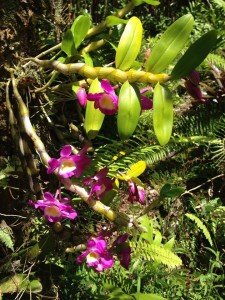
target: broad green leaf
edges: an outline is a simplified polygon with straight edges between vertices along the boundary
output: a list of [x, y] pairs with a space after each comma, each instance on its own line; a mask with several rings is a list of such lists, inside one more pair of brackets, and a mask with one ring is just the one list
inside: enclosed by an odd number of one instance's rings
[[187, 41], [192, 30], [194, 24], [194, 20], [192, 14], [188, 14], [183, 16], [174, 22], [165, 32], [161, 37], [154, 47], [149, 57], [146, 62], [145, 67], [147, 71], [154, 73], [159, 73], [165, 70], [179, 54], [183, 48]]
[[160, 4], [160, 2], [155, 0], [132, 0], [132, 3], [136, 6], [140, 5], [144, 3], [145, 3], [155, 6]]
[[136, 91], [132, 85], [131, 86], [127, 80], [122, 86], [120, 90], [119, 99], [117, 122], [118, 132], [121, 139], [128, 139], [133, 133], [138, 123], [139, 118], [141, 111], [141, 107], [140, 103], [139, 96]]
[[123, 24], [127, 24], [128, 21], [112, 15], [113, 16], [110, 16], [106, 17], [106, 26], [110, 27], [116, 25]]
[[75, 55], [77, 53], [74, 43], [74, 38], [71, 30], [69, 28], [65, 33], [62, 40], [61, 49], [63, 51], [67, 54], [68, 57]]
[[175, 66], [173, 70], [171, 75], [173, 79], [177, 79], [187, 75], [198, 66], [200, 65], [210, 52], [215, 46], [217, 42], [217, 35], [215, 30], [212, 30], [201, 37], [195, 42], [191, 45], [185, 53], [180, 59]]
[[141, 181], [138, 179], [136, 178], [140, 175], [145, 171], [146, 167], [146, 162], [144, 161], [138, 161], [138, 162], [132, 165], [131, 166], [126, 173], [122, 174], [119, 174], [116, 176], [118, 179], [127, 181], [132, 179], [136, 183], [139, 185], [140, 183], [141, 187], [143, 185]]
[[173, 121], [173, 103], [172, 99], [171, 94], [168, 89], [162, 86], [158, 83], [155, 87], [154, 91], [153, 100], [153, 123], [154, 131], [158, 140], [160, 144], [160, 145], [164, 145], [168, 143], [172, 133]]
[[[84, 127], [87, 134], [88, 138], [93, 139], [97, 136], [98, 133], [101, 128], [105, 116], [99, 109], [95, 109], [94, 106], [94, 101], [87, 101], [87, 103], [85, 115]], [[99, 93], [103, 92], [103, 90], [98, 79], [94, 79], [92, 83], [89, 90], [89, 93]]]
[[135, 300], [165, 300], [167, 299], [162, 297], [162, 296], [155, 294], [151, 294], [135, 293], [137, 294], [132, 294], [135, 298]]
[[136, 163], [131, 165], [128, 171], [127, 172], [127, 176], [132, 177], [137, 177], [139, 176], [145, 171], [146, 167], [146, 162], [144, 161], [139, 161]]
[[71, 27], [72, 35], [73, 33], [75, 46], [77, 49], [85, 38], [89, 29], [91, 24], [90, 19], [91, 18], [87, 15], [81, 15], [76, 18]]
[[118, 68], [122, 70], [126, 70], [130, 68], [134, 62], [140, 50], [142, 38], [142, 32], [143, 30], [141, 21], [136, 17], [132, 17], [128, 22], [120, 39], [118, 47], [116, 53], [115, 61], [116, 63], [116, 68]]

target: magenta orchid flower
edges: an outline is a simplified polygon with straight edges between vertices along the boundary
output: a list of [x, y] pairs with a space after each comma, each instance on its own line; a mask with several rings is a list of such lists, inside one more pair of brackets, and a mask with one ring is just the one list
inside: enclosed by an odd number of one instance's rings
[[185, 82], [185, 85], [186, 89], [190, 96], [191, 96], [195, 99], [203, 102], [205, 101], [200, 88], [199, 86], [200, 80], [200, 75], [198, 71], [192, 70]]
[[116, 113], [118, 109], [118, 97], [115, 92], [113, 87], [111, 86], [109, 81], [105, 79], [104, 78], [101, 82], [101, 86], [104, 91], [105, 92], [99, 93], [91, 93], [87, 94], [87, 99], [91, 101], [95, 101], [94, 106], [95, 108], [100, 110], [103, 113], [107, 115], [112, 115]]
[[44, 199], [36, 201], [36, 202], [29, 200], [29, 204], [35, 208], [35, 209], [39, 209], [44, 212], [44, 217], [50, 222], [57, 222], [63, 219], [69, 219], [74, 220], [77, 216], [77, 212], [73, 209], [71, 205], [68, 204], [69, 200], [68, 198], [64, 198], [60, 199], [60, 201], [49, 192], [45, 192], [44, 195]]
[[121, 235], [114, 241], [113, 246], [114, 248], [121, 265], [122, 266], [126, 269], [128, 269], [130, 264], [131, 258], [131, 248], [128, 242], [127, 243], [128, 235], [127, 233], [126, 233]]
[[70, 145], [65, 145], [60, 152], [60, 159], [52, 158], [48, 161], [49, 166], [46, 173], [50, 174], [53, 173], [57, 168], [58, 170], [58, 175], [62, 177], [63, 178], [68, 178], [73, 176], [77, 177], [81, 176], [85, 169], [89, 166], [91, 162], [90, 158], [86, 155], [87, 147], [84, 147], [78, 154], [74, 155], [72, 155], [72, 146]]
[[102, 169], [93, 176], [85, 179], [83, 182], [84, 184], [90, 186], [91, 188], [91, 192], [90, 190], [89, 197], [97, 196], [95, 197], [98, 199], [102, 199], [108, 191], [110, 191], [113, 187], [113, 180], [108, 177], [107, 176], [108, 172], [108, 168], [106, 167]]
[[130, 203], [137, 202], [138, 202], [143, 205], [145, 204], [145, 199], [146, 193], [143, 187], [142, 187], [138, 185], [132, 181], [129, 181], [128, 184], [128, 188], [129, 194], [128, 201], [132, 202]]
[[141, 109], [144, 110], [148, 110], [153, 108], [153, 103], [152, 99], [151, 99], [144, 95], [146, 92], [154, 90], [151, 88], [153, 87], [148, 87], [144, 88], [140, 90], [141, 96]]
[[81, 87], [77, 90], [76, 94], [78, 101], [82, 107], [85, 107], [87, 103], [87, 94], [85, 89]]
[[77, 263], [82, 263], [86, 258], [87, 265], [90, 267], [94, 268], [96, 271], [101, 272], [112, 267], [114, 263], [113, 257], [107, 249], [107, 245], [105, 239], [102, 237], [97, 237], [95, 238], [91, 238], [87, 243], [87, 249], [78, 256], [76, 260]]

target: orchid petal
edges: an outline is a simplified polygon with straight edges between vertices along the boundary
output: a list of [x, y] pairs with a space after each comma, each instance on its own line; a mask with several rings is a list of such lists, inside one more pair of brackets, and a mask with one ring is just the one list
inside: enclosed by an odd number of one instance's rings
[[87, 102], [87, 94], [84, 88], [79, 88], [76, 94], [78, 101], [82, 107], [85, 107]]
[[62, 157], [66, 157], [70, 156], [70, 155], [72, 152], [72, 146], [70, 145], [65, 145], [60, 152], [60, 156]]
[[114, 90], [109, 81], [105, 79], [104, 78], [101, 82], [101, 86], [105, 91], [106, 93], [111, 94], [111, 93], [115, 94]]

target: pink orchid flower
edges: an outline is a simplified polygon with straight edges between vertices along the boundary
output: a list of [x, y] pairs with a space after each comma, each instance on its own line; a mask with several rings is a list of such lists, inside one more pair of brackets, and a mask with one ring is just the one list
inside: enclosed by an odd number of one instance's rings
[[35, 208], [35, 209], [39, 209], [44, 212], [44, 217], [50, 222], [57, 222], [61, 220], [66, 218], [71, 220], [76, 218], [77, 216], [77, 212], [73, 209], [71, 205], [68, 204], [69, 200], [68, 198], [64, 198], [60, 199], [60, 201], [49, 192], [45, 192], [44, 195], [44, 199], [36, 201], [36, 202], [29, 200], [29, 204]]
[[96, 271], [101, 272], [112, 267], [114, 264], [113, 256], [111, 255], [107, 249], [107, 245], [105, 239], [102, 237], [98, 237], [94, 238], [91, 238], [87, 243], [87, 249], [78, 256], [76, 260], [77, 263], [82, 263], [86, 258], [87, 265], [90, 267], [94, 268]]
[[114, 242], [113, 245], [114, 248], [121, 265], [122, 266], [126, 269], [128, 269], [130, 264], [131, 258], [131, 248], [128, 242], [127, 243], [128, 235], [127, 233], [126, 233], [119, 236], [118, 237]]
[[130, 203], [137, 202], [138, 202], [143, 205], [145, 204], [145, 199], [146, 193], [143, 187], [139, 186], [135, 183], [133, 181], [129, 181], [128, 184], [128, 188], [129, 194], [128, 201], [132, 202]]
[[82, 107], [85, 107], [87, 103], [87, 94], [84, 88], [80, 87], [76, 93], [76, 94], [78, 101]]
[[102, 199], [108, 191], [110, 191], [113, 187], [113, 180], [108, 177], [107, 178], [108, 168], [106, 167], [102, 169], [93, 176], [85, 179], [83, 182], [86, 185], [91, 186], [91, 190], [89, 194], [90, 197], [93, 197], [95, 195], [98, 199]]
[[48, 161], [49, 166], [46, 173], [50, 174], [53, 173], [57, 168], [58, 170], [58, 175], [62, 177], [63, 178], [68, 178], [73, 176], [77, 177], [81, 176], [85, 169], [89, 166], [91, 162], [90, 158], [86, 155], [87, 147], [84, 147], [78, 154], [74, 155], [72, 155], [72, 146], [70, 145], [65, 145], [60, 152], [60, 159], [52, 158]]
[[94, 106], [95, 108], [100, 110], [103, 113], [107, 115], [112, 115], [116, 113], [118, 109], [118, 97], [115, 92], [113, 87], [111, 86], [109, 81], [105, 79], [104, 78], [101, 82], [101, 86], [104, 91], [105, 92], [99, 93], [91, 93], [87, 94], [87, 99], [91, 101], [95, 101]]

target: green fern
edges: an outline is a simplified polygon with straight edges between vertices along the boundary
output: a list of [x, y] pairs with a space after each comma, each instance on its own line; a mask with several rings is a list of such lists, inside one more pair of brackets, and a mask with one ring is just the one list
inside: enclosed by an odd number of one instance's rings
[[187, 213], [184, 215], [196, 223], [197, 227], [202, 231], [205, 237], [212, 247], [213, 244], [210, 233], [209, 232], [207, 228], [200, 219], [196, 216], [192, 214]]
[[138, 241], [137, 243], [131, 242], [131, 246], [134, 253], [134, 255], [139, 256], [137, 257], [148, 261], [151, 260], [161, 263], [162, 263], [169, 267], [173, 268], [178, 267], [182, 265], [182, 262], [180, 258], [170, 250], [166, 249], [161, 246], [154, 244], [150, 244], [144, 241]]
[[2, 221], [0, 225], [0, 242], [4, 244], [5, 244], [5, 246], [13, 251], [14, 249], [14, 243], [12, 237], [12, 231], [10, 227], [3, 221]]
[[214, 3], [220, 7], [222, 7], [225, 11], [225, 1], [221, 0], [212, 0]]

